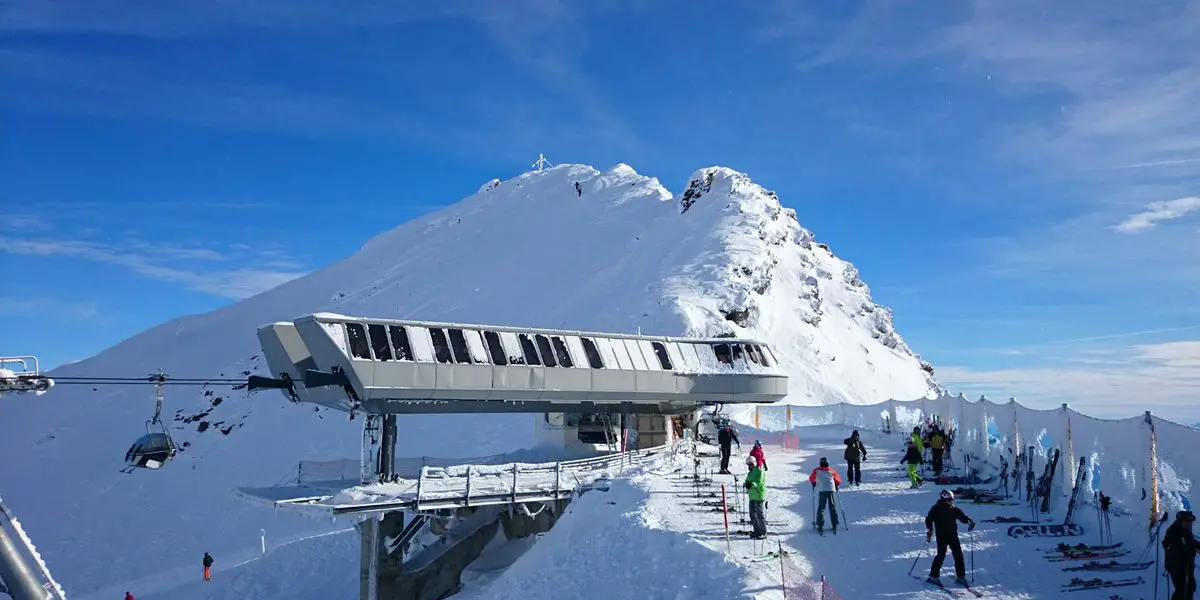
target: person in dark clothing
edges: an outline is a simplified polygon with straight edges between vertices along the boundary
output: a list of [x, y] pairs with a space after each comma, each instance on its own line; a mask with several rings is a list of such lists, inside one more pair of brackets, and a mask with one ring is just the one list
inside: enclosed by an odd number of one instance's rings
[[204, 581], [210, 581], [211, 573], [211, 567], [214, 561], [214, 560], [209, 553], [205, 552], [202, 562], [203, 566], [203, 573]]
[[721, 460], [719, 473], [724, 474], [730, 474], [728, 469], [732, 443], [736, 443], [740, 452], [740, 442], [735, 431], [729, 423], [725, 423], [718, 433], [718, 443], [720, 447], [720, 452]]
[[866, 460], [867, 452], [859, 436], [859, 432], [855, 429], [849, 438], [844, 439], [845, 448], [844, 457], [847, 463], [847, 483], [851, 485], [857, 486], [861, 485], [861, 462]]
[[965, 575], [965, 563], [961, 546], [958, 536], [957, 522], [968, 523], [968, 531], [974, 530], [975, 522], [953, 503], [955, 494], [949, 490], [941, 490], [939, 500], [929, 511], [925, 520], [927, 531], [927, 542], [931, 540], [936, 531], [937, 539], [937, 553], [932, 563], [929, 578], [932, 583], [940, 583], [940, 571], [945, 559], [946, 553], [949, 547], [955, 561], [956, 583], [968, 585]]
[[935, 475], [940, 476], [944, 467], [943, 456], [948, 444], [947, 443], [948, 439], [945, 433], [939, 427], [935, 426], [930, 435], [927, 445], [931, 451], [932, 465]]
[[1190, 510], [1178, 511], [1175, 522], [1168, 527], [1164, 535], [1162, 543], [1165, 554], [1164, 562], [1166, 570], [1170, 576], [1174, 590], [1170, 600], [1193, 600], [1197, 587], [1196, 577], [1194, 572], [1196, 557], [1198, 551], [1193, 531], [1194, 515]]
[[911, 441], [906, 441], [906, 453], [900, 462], [907, 465], [907, 473], [911, 483], [910, 488], [918, 488], [922, 483], [922, 479], [918, 471], [918, 466], [921, 462], [921, 455], [915, 444]]

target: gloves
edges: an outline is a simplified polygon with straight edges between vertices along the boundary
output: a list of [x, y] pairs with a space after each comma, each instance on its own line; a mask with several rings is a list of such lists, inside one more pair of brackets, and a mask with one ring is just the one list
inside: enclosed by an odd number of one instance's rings
[[976, 524], [973, 520], [969, 520], [968, 523], [968, 531], [973, 531], [974, 528]]
[[745, 482], [744, 485], [745, 489], [750, 490], [752, 489], [753, 485], [751, 482]]
[[813, 489], [815, 489], [816, 485], [816, 483], [814, 482], [812, 483], [811, 484]]
[[768, 468], [765, 464], [763, 467], [764, 471], [769, 471], [769, 466]]
[[927, 530], [927, 534], [926, 537], [927, 543], [931, 541], [933, 532], [931, 531], [933, 530]]

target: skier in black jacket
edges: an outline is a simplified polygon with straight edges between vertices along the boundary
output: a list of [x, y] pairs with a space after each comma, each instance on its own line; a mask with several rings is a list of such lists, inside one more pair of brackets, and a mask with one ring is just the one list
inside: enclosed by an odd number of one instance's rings
[[965, 575], [965, 563], [958, 535], [957, 522], [968, 523], [968, 531], [972, 531], [976, 523], [959, 508], [953, 504], [954, 496], [952, 491], [943, 489], [940, 493], [939, 501], [930, 509], [925, 520], [927, 531], [927, 543], [937, 531], [937, 553], [932, 563], [928, 581], [935, 584], [940, 584], [940, 571], [945, 559], [947, 548], [951, 550], [955, 562], [956, 582], [964, 586], [968, 585]]
[[1165, 532], [1162, 543], [1165, 553], [1164, 565], [1171, 578], [1174, 591], [1170, 600], [1193, 600], [1197, 586], [1196, 578], [1194, 572], [1196, 557], [1198, 550], [1192, 529], [1195, 517], [1191, 510], [1178, 511], [1175, 522], [1170, 525]]
[[844, 439], [845, 448], [844, 457], [847, 463], [847, 482], [852, 485], [857, 486], [861, 485], [861, 462], [866, 460], [867, 452], [860, 438], [858, 430], [854, 430], [849, 438]]
[[740, 452], [740, 443], [736, 432], [727, 421], [718, 432], [718, 442], [720, 449], [721, 460], [719, 473], [726, 474], [730, 473], [728, 469], [732, 444], [737, 443]]

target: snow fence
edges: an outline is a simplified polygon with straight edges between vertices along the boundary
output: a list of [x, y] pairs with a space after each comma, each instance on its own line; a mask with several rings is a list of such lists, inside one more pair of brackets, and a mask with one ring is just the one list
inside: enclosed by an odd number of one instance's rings
[[961, 394], [907, 401], [892, 400], [870, 405], [837, 404], [817, 406], [758, 406], [752, 416], [756, 428], [771, 431], [794, 432], [794, 428], [829, 425], [888, 433], [903, 438], [916, 427], [936, 418], [956, 430], [952, 452], [961, 457], [964, 453], [995, 466], [1003, 459], [1012, 467], [1018, 454], [1033, 448], [1034, 472], [1041, 473], [1054, 449], [1061, 452], [1054, 478], [1056, 500], [1075, 485], [1080, 458], [1086, 457], [1085, 481], [1081, 488], [1082, 498], [1092, 498], [1101, 490], [1122, 510], [1144, 515], [1148, 528], [1166, 512], [1192, 508], [1189, 496], [1192, 483], [1200, 477], [1200, 430], [1154, 416], [1149, 410], [1139, 416], [1115, 420], [1095, 418], [1072, 410], [1065, 403], [1055, 410], [1031, 410], [1012, 399], [1000, 404], [983, 397], [971, 402]]

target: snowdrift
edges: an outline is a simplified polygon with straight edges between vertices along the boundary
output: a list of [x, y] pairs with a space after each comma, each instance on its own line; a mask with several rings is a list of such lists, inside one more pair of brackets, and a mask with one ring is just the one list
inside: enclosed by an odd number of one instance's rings
[[[695, 172], [678, 199], [657, 182], [622, 164], [603, 172], [586, 166], [562, 165], [546, 171], [490, 183], [463, 201], [372, 238], [353, 256], [272, 290], [214, 312], [173, 320], [129, 339], [92, 358], [57, 369], [51, 375], [137, 377], [161, 369], [173, 377], [238, 377], [263, 372], [254, 329], [262, 324], [320, 311], [387, 317], [665, 334], [734, 334], [772, 342], [790, 376], [791, 403], [867, 402], [924, 396], [937, 389], [930, 372], [893, 329], [889, 310], [874, 303], [854, 266], [839, 259], [797, 222], [797, 214], [743, 174], [715, 166]], [[290, 405], [276, 392], [251, 396], [225, 388], [168, 387], [164, 415], [183, 453], [164, 471], [120, 474], [123, 454], [154, 410], [151, 386], [66, 386], [64, 378], [48, 395], [7, 397], [0, 407], [0, 474], [7, 499], [68, 593], [76, 597], [169, 569], [192, 567], [206, 550], [219, 559], [258, 547], [261, 528], [269, 539], [287, 539], [333, 527], [235, 500], [231, 489], [294, 481], [300, 459], [330, 460], [358, 456], [361, 424], [343, 414]], [[465, 457], [510, 452], [533, 444], [532, 418], [519, 415], [433, 416], [403, 418], [398, 448], [399, 456]]]

